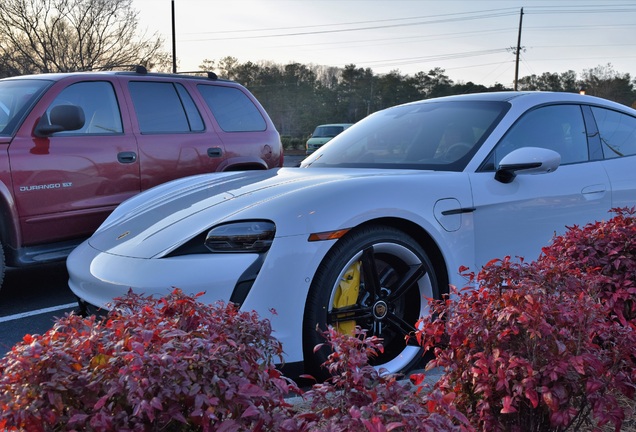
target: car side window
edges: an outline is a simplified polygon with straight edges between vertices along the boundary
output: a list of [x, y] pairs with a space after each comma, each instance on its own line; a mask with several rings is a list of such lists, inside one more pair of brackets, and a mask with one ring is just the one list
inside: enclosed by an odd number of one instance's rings
[[630, 116], [616, 111], [596, 107], [592, 107], [592, 111], [598, 128], [603, 150], [604, 158], [608, 159], [632, 155], [636, 155], [636, 118]]
[[102, 81], [92, 81], [88, 82], [81, 82], [73, 84], [62, 90], [48, 108], [46, 112], [46, 119], [50, 118], [51, 109], [60, 105], [74, 105], [80, 107], [84, 111], [85, 122], [83, 127], [77, 130], [67, 131], [56, 133], [56, 136], [61, 136], [95, 134], [99, 135], [108, 134], [119, 134], [123, 133], [122, 121], [119, 107], [113, 86], [110, 82]]
[[222, 130], [226, 132], [249, 132], [262, 131], [266, 130], [266, 123], [261, 113], [254, 103], [249, 99], [247, 95], [237, 88], [214, 85], [208, 85], [200, 84], [198, 88], [206, 103], [212, 112]]
[[160, 82], [130, 81], [129, 88], [141, 134], [197, 132], [205, 130], [203, 121], [191, 97], [182, 85], [177, 83]]
[[554, 105], [537, 108], [523, 115], [510, 129], [494, 149], [494, 167], [498, 166], [501, 159], [512, 151], [524, 147], [538, 147], [557, 151], [561, 156], [561, 165], [589, 161], [589, 151], [586, 130], [581, 109], [578, 105]]

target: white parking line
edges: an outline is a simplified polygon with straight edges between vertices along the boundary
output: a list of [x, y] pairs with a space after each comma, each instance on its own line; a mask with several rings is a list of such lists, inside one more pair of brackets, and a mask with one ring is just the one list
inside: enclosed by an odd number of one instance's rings
[[6, 316], [4, 317], [0, 317], [0, 323], [5, 322], [16, 320], [36, 315], [52, 312], [59, 310], [74, 308], [78, 306], [76, 302], [67, 304], [41, 309], [31, 311], [13, 315]]

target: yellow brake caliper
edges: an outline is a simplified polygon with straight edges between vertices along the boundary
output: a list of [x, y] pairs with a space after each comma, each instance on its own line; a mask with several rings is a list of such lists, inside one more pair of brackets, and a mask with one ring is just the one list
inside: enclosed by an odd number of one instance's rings
[[[360, 287], [360, 274], [361, 262], [357, 261], [348, 268], [338, 285], [333, 303], [333, 307], [337, 309], [357, 304]], [[356, 320], [351, 320], [336, 323], [336, 328], [340, 333], [353, 334], [356, 324]], [[337, 316], [340, 318], [346, 317], [346, 313]]]

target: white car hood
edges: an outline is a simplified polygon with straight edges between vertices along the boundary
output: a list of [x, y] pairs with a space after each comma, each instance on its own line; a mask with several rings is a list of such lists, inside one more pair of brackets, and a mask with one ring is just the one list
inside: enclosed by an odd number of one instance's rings
[[[92, 236], [88, 241], [93, 248], [113, 254], [141, 258], [152, 258], [232, 216], [247, 208], [252, 208], [262, 203], [301, 189], [331, 182], [341, 181], [349, 177], [371, 175], [362, 171], [359, 175], [337, 170], [292, 168], [242, 172], [205, 174], [172, 181], [142, 193], [121, 204]], [[263, 214], [262, 218], [267, 219], [268, 215]]]

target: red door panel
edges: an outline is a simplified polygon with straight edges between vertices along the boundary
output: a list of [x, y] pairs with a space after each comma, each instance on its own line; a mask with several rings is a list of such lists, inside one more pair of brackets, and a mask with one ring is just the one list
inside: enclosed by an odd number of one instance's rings
[[[98, 82], [83, 82], [78, 86], [71, 88], [77, 82], [68, 80], [57, 83], [38, 104], [31, 113], [9, 147], [9, 153], [16, 206], [19, 216], [24, 245], [58, 241], [90, 235], [113, 209], [122, 201], [140, 191], [139, 166], [136, 156], [138, 152], [134, 136], [130, 131], [130, 124], [125, 111], [119, 120], [112, 112], [110, 122], [117, 122], [117, 130], [104, 130], [108, 121], [96, 119], [101, 115], [96, 111], [104, 106], [103, 102], [91, 100], [98, 93], [88, 89], [98, 88], [112, 92], [118, 87], [107, 81]], [[77, 131], [57, 133], [45, 138], [35, 137], [32, 132], [42, 116], [55, 104], [78, 104], [84, 108], [86, 120], [84, 127]], [[134, 155], [132, 159], [119, 160], [122, 153], [126, 155]]]

